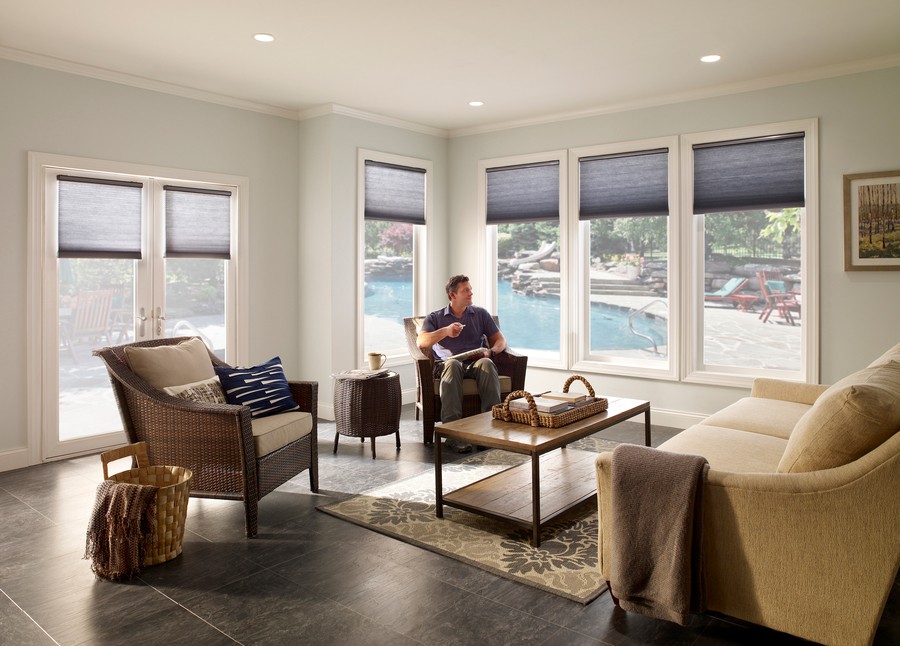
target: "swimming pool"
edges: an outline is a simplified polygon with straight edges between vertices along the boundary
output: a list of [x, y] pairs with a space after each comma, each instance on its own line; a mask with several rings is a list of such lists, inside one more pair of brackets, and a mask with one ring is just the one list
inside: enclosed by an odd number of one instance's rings
[[[503, 332], [511, 346], [518, 349], [559, 350], [559, 337], [560, 305], [559, 298], [528, 296], [514, 292], [507, 281], [499, 284], [497, 314], [500, 319]], [[629, 310], [603, 303], [591, 303], [591, 351], [642, 349], [654, 349], [651, 342], [632, 333], [628, 327]], [[402, 324], [402, 319], [408, 315], [412, 308], [412, 283], [408, 280], [369, 280], [367, 284], [367, 295], [365, 299], [366, 316], [374, 316]], [[633, 324], [637, 331], [651, 337], [661, 346], [667, 343], [667, 323], [664, 319], [636, 316]]]

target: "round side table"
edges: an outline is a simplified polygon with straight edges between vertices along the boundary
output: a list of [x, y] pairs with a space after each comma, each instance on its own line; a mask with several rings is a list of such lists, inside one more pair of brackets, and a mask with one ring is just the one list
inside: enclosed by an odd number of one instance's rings
[[399, 427], [402, 399], [399, 375], [394, 372], [388, 372], [384, 375], [360, 379], [335, 376], [334, 403], [336, 430], [333, 452], [336, 454], [340, 435], [352, 437], [360, 437], [363, 443], [367, 437], [371, 439], [372, 458], [376, 459], [375, 437], [395, 434], [397, 451], [401, 447]]

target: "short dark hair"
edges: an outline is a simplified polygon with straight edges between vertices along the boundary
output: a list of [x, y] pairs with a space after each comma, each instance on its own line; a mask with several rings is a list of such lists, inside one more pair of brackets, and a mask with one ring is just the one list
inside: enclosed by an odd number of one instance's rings
[[449, 300], [451, 292], [456, 292], [458, 287], [460, 283], [470, 282], [468, 277], [464, 275], [460, 274], [451, 277], [446, 284], [445, 289]]

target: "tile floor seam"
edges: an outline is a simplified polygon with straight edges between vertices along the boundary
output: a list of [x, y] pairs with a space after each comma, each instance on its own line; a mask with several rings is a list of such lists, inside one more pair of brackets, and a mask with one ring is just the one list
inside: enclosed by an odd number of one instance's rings
[[55, 644], [60, 646], [58, 641], [54, 638], [26, 611], [0, 587], [0, 594], [3, 594], [13, 605], [17, 609]]
[[136, 578], [160, 595], [172, 603], [181, 608], [232, 641], [241, 646], [245, 646], [243, 643], [223, 631], [216, 626], [171, 597], [155, 586], [145, 580], [142, 577], [138, 576]]

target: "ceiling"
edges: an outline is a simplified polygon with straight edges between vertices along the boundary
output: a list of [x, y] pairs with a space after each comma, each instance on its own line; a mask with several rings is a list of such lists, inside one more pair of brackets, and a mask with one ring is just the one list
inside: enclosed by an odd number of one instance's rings
[[[452, 135], [696, 98], [900, 65], [900, 0], [453, 0], [158, 0], [142, 4], [110, 0], [0, 0], [0, 57], [296, 118], [335, 106], [427, 128]], [[275, 35], [276, 41], [262, 45], [251, 38], [257, 31]], [[700, 63], [700, 56], [715, 53], [723, 57], [717, 64]], [[479, 109], [467, 105], [472, 99], [485, 102]]]

